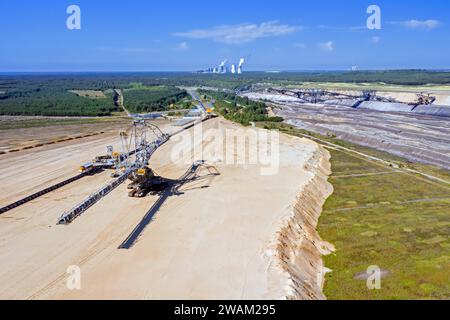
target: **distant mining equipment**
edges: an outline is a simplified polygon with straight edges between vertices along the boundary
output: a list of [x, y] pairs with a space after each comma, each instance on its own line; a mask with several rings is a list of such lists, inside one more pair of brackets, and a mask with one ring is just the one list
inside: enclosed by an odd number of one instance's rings
[[361, 103], [365, 101], [373, 101], [395, 103], [400, 103], [397, 100], [389, 98], [381, 97], [377, 95], [376, 91], [372, 90], [365, 90], [359, 95], [353, 95], [319, 89], [314, 89], [292, 90], [270, 88], [265, 90], [268, 93], [285, 95], [294, 97], [299, 99], [306, 103], [311, 103], [316, 104], [325, 102], [329, 100], [344, 99], [351, 99], [358, 100], [356, 105]]
[[417, 94], [417, 99], [415, 102], [411, 103], [408, 104], [416, 107], [420, 105], [429, 105], [433, 104], [436, 100], [436, 97], [431, 96], [431, 94], [427, 94], [421, 93], [422, 94]]
[[114, 105], [119, 108], [123, 108], [124, 104], [124, 99], [122, 91], [119, 89], [114, 89], [114, 98], [113, 96]]

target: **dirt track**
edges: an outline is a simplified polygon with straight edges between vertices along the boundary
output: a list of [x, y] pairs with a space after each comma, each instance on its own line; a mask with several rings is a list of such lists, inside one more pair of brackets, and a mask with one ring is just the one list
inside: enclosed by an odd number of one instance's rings
[[[150, 164], [157, 174], [172, 179], [178, 179], [195, 160], [206, 160], [212, 170], [219, 172], [219, 176], [210, 176], [207, 169], [200, 171], [198, 180], [181, 187], [182, 194], [170, 197], [138, 236], [135, 245], [128, 250], [117, 249], [157, 200], [157, 195], [141, 199], [128, 198], [125, 184], [121, 186], [69, 226], [55, 226], [57, 219], [62, 213], [110, 180], [108, 172], [83, 179], [16, 209], [0, 217], [0, 298], [9, 299], [165, 299], [196, 299], [321, 298], [320, 285], [297, 292], [292, 279], [302, 277], [302, 266], [314, 265], [307, 275], [314, 277], [321, 267], [319, 250], [308, 245], [308, 255], [302, 260], [300, 253], [311, 240], [320, 241], [314, 230], [314, 221], [302, 221], [303, 209], [320, 214], [320, 206], [331, 191], [325, 177], [329, 172], [328, 154], [316, 144], [304, 139], [282, 136], [280, 147], [281, 166], [277, 175], [261, 176], [261, 165], [226, 165], [219, 158], [209, 159], [203, 153], [194, 153], [194, 157], [180, 156], [173, 163], [170, 158], [175, 146], [184, 151], [190, 151], [192, 146], [173, 140], [158, 151]], [[0, 174], [2, 185], [0, 205], [4, 205], [38, 188], [71, 176], [78, 165], [103, 152], [113, 135], [99, 139], [91, 138], [0, 157]], [[72, 265], [78, 265], [82, 271], [82, 290], [70, 291], [66, 288], [67, 268]], [[235, 125], [216, 119], [205, 124], [206, 129], [216, 128], [241, 129]], [[304, 225], [306, 232], [292, 232], [292, 226]], [[295, 253], [294, 257], [280, 260], [287, 252]], [[293, 209], [298, 196], [302, 204]], [[294, 276], [291, 260], [297, 264]], [[201, 143], [206, 149], [210, 143], [205, 140]], [[280, 235], [285, 243], [279, 247]]]

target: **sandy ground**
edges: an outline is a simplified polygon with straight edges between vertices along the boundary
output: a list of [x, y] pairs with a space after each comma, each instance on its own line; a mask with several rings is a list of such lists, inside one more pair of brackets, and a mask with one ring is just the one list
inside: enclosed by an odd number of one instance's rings
[[[41, 127], [21, 128], [4, 130], [0, 130], [0, 152], [7, 152], [11, 150], [19, 149], [46, 143], [53, 142], [66, 138], [95, 133], [108, 136], [115, 135], [129, 123], [127, 120], [120, 119], [96, 123], [91, 123], [83, 124], [81, 118], [72, 118], [72, 121], [80, 121], [80, 124], [52, 125]], [[45, 121], [51, 118], [37, 117], [14, 117], [2, 116], [0, 119], [0, 124], [9, 122], [13, 122], [17, 124], [31, 120], [38, 121], [38, 120]], [[48, 121], [64, 121], [68, 118], [59, 118], [55, 117]]]
[[[174, 179], [179, 178], [191, 165], [194, 160], [206, 160], [209, 167], [201, 170], [196, 180], [182, 186], [179, 195], [169, 197], [150, 222], [146, 223], [134, 246], [128, 249], [118, 249], [156, 201], [158, 196], [150, 196], [142, 199], [128, 198], [126, 185], [122, 185], [69, 226], [55, 226], [56, 221], [61, 214], [110, 180], [107, 172], [81, 180], [5, 214], [0, 217], [0, 298], [5, 299], [247, 299], [322, 298], [319, 282], [314, 288], [299, 289], [298, 281], [311, 282], [321, 267], [318, 247], [323, 247], [315, 233], [313, 242], [301, 229], [301, 224], [306, 224], [307, 233], [313, 235], [316, 221], [302, 221], [303, 212], [314, 212], [317, 220], [320, 209], [331, 188], [326, 182], [329, 171], [328, 153], [311, 141], [282, 135], [280, 139], [280, 166], [277, 175], [261, 175], [262, 165], [227, 165], [222, 158], [207, 156], [209, 143], [206, 138], [199, 144], [206, 148], [201, 153], [195, 147], [192, 157], [184, 153], [192, 150], [192, 146], [180, 138], [193, 134], [191, 129], [158, 150], [151, 162], [151, 166], [159, 175]], [[0, 156], [0, 172], [1, 186], [0, 205], [4, 205], [34, 190], [71, 176], [78, 165], [103, 152], [113, 137], [107, 136], [95, 138]], [[73, 265], [81, 267], [81, 290], [69, 291], [66, 285], [68, 277], [67, 268]], [[218, 119], [205, 123], [205, 129], [228, 129], [233, 132], [242, 128]], [[171, 161], [174, 150], [182, 152]], [[307, 249], [309, 254], [300, 254]]]

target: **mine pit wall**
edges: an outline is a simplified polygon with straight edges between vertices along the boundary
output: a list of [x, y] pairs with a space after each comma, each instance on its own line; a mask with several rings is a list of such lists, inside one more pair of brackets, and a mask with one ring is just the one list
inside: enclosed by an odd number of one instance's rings
[[[409, 104], [417, 101], [417, 94], [409, 94], [416, 98], [414, 99], [408, 99], [400, 94], [392, 96], [385, 94], [379, 96], [389, 98], [400, 98], [399, 102], [364, 101], [361, 99], [333, 99], [321, 102], [316, 106], [321, 107], [324, 105], [362, 109], [374, 110], [381, 112], [395, 112], [433, 116], [444, 117], [450, 117], [450, 96], [446, 95], [436, 95], [437, 99], [435, 103], [428, 105], [419, 105]], [[264, 94], [255, 92], [257, 93], [248, 93], [241, 95], [256, 101], [267, 99], [275, 103], [293, 103], [301, 105], [309, 103], [289, 95], [275, 94]], [[363, 92], [347, 92], [335, 91], [344, 94], [359, 95]]]
[[[414, 162], [418, 162], [441, 167], [450, 171], [449, 161], [450, 157], [444, 155], [434, 150], [427, 150], [425, 151], [421, 148], [410, 145], [402, 145], [401, 140], [399, 142], [391, 141], [387, 144], [383, 142], [379, 137], [369, 137], [366, 135], [361, 135], [351, 132], [345, 132], [341, 130], [330, 130], [326, 128], [309, 124], [306, 124], [299, 120], [292, 119], [285, 121], [286, 124], [325, 136], [331, 132], [336, 135], [337, 139], [350, 142], [362, 146], [377, 149], [408, 160]], [[277, 113], [280, 117], [284, 114]]]
[[288, 284], [285, 289], [286, 293], [285, 298], [289, 300], [325, 300], [326, 298], [323, 293], [324, 277], [327, 271], [323, 263], [322, 256], [329, 254], [334, 251], [334, 247], [321, 239], [317, 231], [318, 222], [326, 199], [333, 193], [333, 186], [328, 182], [328, 178], [331, 173], [330, 155], [328, 151], [319, 146], [319, 151], [310, 159], [304, 169], [314, 174], [308, 182], [299, 192], [291, 215], [284, 223], [278, 235], [278, 244], [276, 248], [278, 263]]

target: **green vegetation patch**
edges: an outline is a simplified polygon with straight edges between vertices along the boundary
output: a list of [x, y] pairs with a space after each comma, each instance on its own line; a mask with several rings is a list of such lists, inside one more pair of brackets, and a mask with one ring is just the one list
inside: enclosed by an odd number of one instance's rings
[[200, 90], [199, 93], [204, 96], [212, 97], [215, 101], [215, 111], [227, 119], [241, 124], [247, 126], [252, 122], [282, 122], [284, 118], [278, 117], [269, 117], [268, 112], [268, 106], [263, 102], [255, 102], [245, 97], [240, 97], [233, 93]]
[[0, 96], [0, 114], [14, 116], [21, 115], [56, 116], [106, 116], [111, 114], [116, 108], [113, 103], [111, 96], [103, 98], [98, 98], [94, 99], [87, 97], [83, 97], [71, 92], [58, 88], [35, 88], [30, 90], [24, 91], [15, 90], [9, 91]]
[[[124, 90], [123, 94], [124, 96], [124, 102], [127, 109], [131, 112], [137, 113], [150, 112], [164, 111], [169, 109], [171, 105], [179, 104], [182, 101], [186, 99], [188, 95], [185, 90], [181, 90], [175, 87], [165, 86], [152, 86], [148, 87], [135, 83], [130, 89]], [[183, 106], [189, 107], [190, 103], [186, 102]]]
[[125, 104], [131, 112], [147, 112], [167, 110], [172, 103], [174, 109], [190, 107], [186, 91], [177, 88], [171, 85], [165, 85], [168, 81], [151, 77], [147, 78], [142, 78], [138, 76], [105, 74], [101, 76], [97, 75], [10, 76], [0, 77], [0, 115], [51, 116], [109, 116], [119, 111], [114, 102], [114, 89], [123, 89], [125, 100]]
[[[336, 252], [324, 258], [326, 266], [334, 271], [327, 276], [325, 294], [330, 299], [450, 299], [450, 238], [450, 192], [448, 188], [437, 186], [408, 174], [400, 173], [373, 175], [354, 177], [341, 177], [348, 174], [347, 166], [352, 168], [353, 174], [362, 174], [379, 170], [378, 166], [340, 151], [331, 150], [333, 174], [330, 180], [336, 190], [326, 203], [320, 220], [319, 231], [323, 239], [336, 245]], [[373, 264], [390, 273], [382, 280], [382, 290], [368, 290], [365, 281], [355, 280], [355, 275], [365, 271]]]

